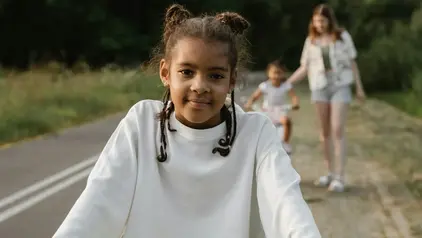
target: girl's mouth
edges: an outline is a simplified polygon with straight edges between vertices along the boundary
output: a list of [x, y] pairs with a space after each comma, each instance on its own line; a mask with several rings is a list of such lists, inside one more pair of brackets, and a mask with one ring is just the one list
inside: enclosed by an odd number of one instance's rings
[[203, 109], [209, 107], [211, 105], [211, 101], [210, 100], [202, 99], [190, 99], [190, 100], [188, 99], [187, 101], [190, 106], [195, 109]]

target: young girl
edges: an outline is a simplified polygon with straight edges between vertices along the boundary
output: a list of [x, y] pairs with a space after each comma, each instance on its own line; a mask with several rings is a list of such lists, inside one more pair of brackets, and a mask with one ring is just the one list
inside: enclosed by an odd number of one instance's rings
[[293, 110], [299, 109], [298, 98], [293, 89], [287, 84], [283, 84], [286, 80], [285, 73], [285, 68], [279, 59], [270, 63], [267, 67], [267, 73], [269, 80], [260, 84], [258, 88], [253, 94], [245, 105], [245, 109], [249, 110], [253, 103], [263, 95], [264, 95], [263, 108], [273, 122], [282, 124], [284, 129], [284, 134], [282, 139], [284, 148], [289, 155], [291, 152], [291, 148], [289, 143], [291, 132], [292, 124], [291, 120], [288, 116], [287, 111], [282, 107], [287, 104], [286, 99], [287, 93], [291, 98]]
[[[356, 91], [358, 99], [363, 100], [365, 95], [359, 74], [359, 70], [355, 61], [357, 54], [353, 41], [349, 33], [345, 30], [339, 28], [333, 11], [327, 4], [322, 4], [315, 7], [309, 27], [309, 33], [304, 45], [301, 58], [301, 65], [292, 75], [288, 80], [288, 83], [292, 83], [308, 76], [310, 88], [312, 93], [312, 100], [315, 104], [319, 118], [321, 130], [321, 136], [328, 173], [315, 181], [316, 185], [321, 186], [328, 186], [329, 191], [344, 192], [344, 174], [346, 159], [344, 131], [348, 106], [352, 99], [350, 86], [354, 81], [356, 85]], [[331, 138], [333, 138], [337, 167], [335, 168], [331, 156]]]
[[[125, 237], [138, 238], [235, 238], [258, 237], [262, 226], [266, 237], [313, 238], [321, 237], [309, 208], [303, 199], [299, 185], [300, 179], [283, 149], [272, 124], [266, 117], [255, 113], [245, 113], [235, 104], [233, 91], [242, 51], [243, 33], [250, 24], [237, 13], [224, 13], [214, 16], [192, 17], [190, 13], [179, 5], [173, 5], [167, 10], [163, 37], [163, 48], [159, 63], [159, 76], [167, 89], [163, 101], [143, 100], [132, 107], [108, 141], [88, 179], [87, 186], [54, 236], [56, 238], [119, 238], [123, 232]], [[225, 105], [227, 94], [231, 94], [231, 105]]]

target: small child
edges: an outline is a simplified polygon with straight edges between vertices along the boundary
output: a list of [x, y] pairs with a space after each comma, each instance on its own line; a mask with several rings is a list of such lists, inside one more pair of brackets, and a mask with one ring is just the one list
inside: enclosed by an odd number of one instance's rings
[[292, 129], [292, 120], [289, 118], [287, 110], [282, 107], [288, 104], [286, 100], [287, 94], [291, 97], [292, 105], [292, 109], [295, 110], [299, 109], [299, 101], [297, 96], [290, 84], [285, 83], [286, 79], [285, 75], [286, 69], [279, 59], [268, 64], [267, 69], [267, 75], [269, 79], [266, 81], [261, 83], [256, 91], [252, 95], [244, 107], [246, 110], [250, 110], [252, 104], [262, 96], [264, 96], [264, 99], [262, 108], [273, 122], [274, 124], [280, 123], [284, 128], [284, 134], [282, 139], [284, 148], [289, 155], [291, 152], [291, 147], [289, 143]]
[[[234, 101], [234, 86], [243, 55], [244, 32], [250, 24], [237, 13], [227, 12], [211, 16], [193, 17], [189, 11], [176, 4], [167, 10], [161, 51], [158, 55], [159, 75], [166, 89], [163, 100], [143, 100], [134, 105], [120, 123], [105, 146], [88, 179], [86, 187], [53, 238], [117, 238], [123, 236], [129, 238], [243, 238], [247, 237], [290, 238], [321, 238], [320, 234], [311, 212], [302, 195], [300, 188], [300, 177], [291, 164], [290, 158], [281, 147], [281, 143], [269, 119], [261, 114], [244, 112]], [[229, 93], [231, 98], [230, 103], [226, 103], [226, 98]]]

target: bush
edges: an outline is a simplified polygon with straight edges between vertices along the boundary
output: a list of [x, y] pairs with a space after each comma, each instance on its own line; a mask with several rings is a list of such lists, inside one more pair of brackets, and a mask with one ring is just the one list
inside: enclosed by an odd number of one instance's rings
[[420, 103], [422, 100], [422, 70], [418, 70], [415, 74], [413, 78], [412, 79], [412, 90], [416, 98], [417, 97], [419, 100]]
[[409, 22], [397, 21], [394, 24], [390, 34], [379, 37], [373, 40], [368, 50], [361, 52], [358, 61], [360, 68], [364, 85], [368, 92], [380, 92], [407, 91], [411, 90], [414, 84], [412, 81], [413, 77], [420, 68], [422, 64], [422, 44], [420, 40], [422, 36], [422, 8], [417, 9], [419, 10], [414, 11]]
[[368, 92], [384, 91], [394, 91], [407, 90], [412, 87], [412, 83], [411, 78], [422, 59], [422, 50], [416, 47], [416, 39], [415, 35], [411, 29], [403, 24], [397, 23], [394, 28], [391, 36], [385, 36], [374, 41], [368, 51], [362, 53], [359, 62], [362, 76], [365, 87]]

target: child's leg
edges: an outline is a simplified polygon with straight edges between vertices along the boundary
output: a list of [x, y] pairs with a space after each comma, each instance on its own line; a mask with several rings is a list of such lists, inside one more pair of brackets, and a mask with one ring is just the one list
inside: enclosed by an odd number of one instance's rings
[[287, 117], [289, 116], [282, 116], [279, 121], [283, 127], [284, 128], [284, 132], [282, 140], [285, 143], [289, 143], [291, 135], [292, 128], [292, 124], [290, 118]]

